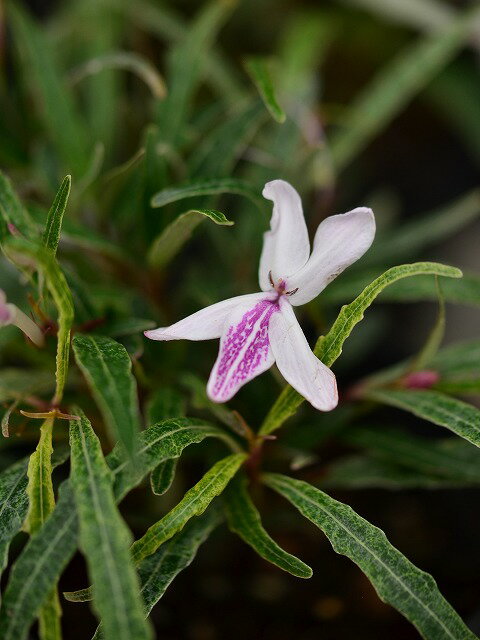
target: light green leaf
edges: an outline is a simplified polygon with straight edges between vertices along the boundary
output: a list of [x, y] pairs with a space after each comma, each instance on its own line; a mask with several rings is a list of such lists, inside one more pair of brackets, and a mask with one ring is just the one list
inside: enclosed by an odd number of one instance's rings
[[33, 240], [38, 236], [34, 223], [25, 207], [21, 203], [12, 186], [10, 179], [0, 170], [0, 239], [2, 243], [6, 238], [10, 236], [10, 232], [6, 225], [10, 224], [27, 238]]
[[153, 196], [151, 202], [151, 206], [155, 208], [161, 207], [173, 202], [194, 197], [226, 193], [230, 193], [242, 195], [257, 203], [261, 202], [258, 194], [254, 188], [243, 180], [231, 178], [212, 178], [212, 179], [197, 181], [162, 190]]
[[247, 489], [246, 478], [237, 476], [232, 481], [225, 491], [225, 511], [229, 527], [232, 531], [236, 533], [263, 558], [292, 575], [303, 578], [310, 578], [312, 574], [312, 569], [300, 560], [282, 549], [268, 534], [263, 527], [259, 513], [251, 499]]
[[26, 525], [28, 532], [32, 535], [36, 533], [42, 526], [47, 518], [53, 510], [55, 505], [52, 478], [52, 465], [51, 456], [53, 451], [52, 446], [53, 417], [45, 420], [40, 428], [40, 438], [36, 450], [30, 457], [28, 468], [28, 485], [27, 492], [29, 500], [29, 507]]
[[179, 216], [158, 235], [153, 242], [148, 252], [147, 259], [150, 265], [157, 269], [163, 268], [179, 251], [191, 236], [195, 228], [206, 219], [209, 219], [217, 225], [230, 226], [234, 224], [226, 218], [224, 214], [218, 211], [210, 209], [192, 209]]
[[11, 541], [21, 528], [27, 514], [28, 506], [28, 497], [26, 492], [27, 482], [27, 476], [28, 458], [18, 461], [0, 474], [0, 572], [6, 567], [8, 558], [8, 550]]
[[456, 19], [450, 21], [440, 30], [421, 39], [407, 50], [403, 51], [391, 62], [386, 65], [360, 95], [351, 106], [342, 130], [331, 139], [331, 151], [337, 170], [341, 170], [351, 162], [365, 147], [411, 100], [419, 92], [440, 72], [461, 49], [471, 34], [480, 13], [479, 7], [475, 6]]
[[117, 69], [132, 72], [145, 82], [155, 99], [163, 99], [166, 94], [166, 88], [163, 78], [154, 65], [148, 60], [137, 53], [124, 51], [117, 52], [109, 53], [93, 58], [82, 64], [73, 70], [70, 75], [70, 80], [72, 84], [76, 84], [88, 76], [99, 73], [105, 70]]
[[278, 123], [283, 123], [286, 118], [286, 114], [278, 102], [276, 97], [272, 79], [268, 66], [268, 61], [261, 57], [250, 57], [245, 62], [245, 67], [251, 78], [257, 88], [262, 99], [265, 105], [272, 116]]
[[13, 253], [29, 257], [37, 263], [43, 274], [48, 288], [51, 294], [58, 312], [57, 352], [56, 359], [56, 391], [52, 402], [54, 406], [58, 405], [62, 399], [68, 370], [71, 329], [74, 317], [74, 310], [72, 296], [64, 275], [58, 264], [49, 250], [44, 247], [37, 247], [22, 238], [15, 237], [8, 240], [5, 246]]
[[150, 481], [152, 492], [156, 495], [162, 495], [167, 492], [173, 482], [177, 466], [178, 458], [172, 458], [161, 463], [152, 471]]
[[[29, 540], [13, 567], [0, 609], [0, 637], [4, 640], [24, 640], [33, 621], [48, 592], [56, 582], [75, 551], [77, 545], [78, 525], [73, 496], [68, 481], [60, 486], [58, 502], [53, 512], [37, 535]], [[119, 446], [106, 458], [113, 475], [113, 488], [116, 501], [120, 500], [162, 461], [179, 456], [185, 447], [200, 442], [207, 437], [217, 437], [224, 440], [231, 446], [236, 446], [227, 433], [201, 419], [166, 420], [145, 430], [138, 435], [135, 464]]]
[[414, 624], [422, 636], [428, 640], [473, 640], [477, 637], [468, 629], [458, 615], [441, 594], [433, 578], [428, 574], [420, 570], [391, 545], [382, 531], [362, 518], [348, 506], [330, 497], [321, 491], [304, 482], [276, 474], [266, 474], [265, 483], [288, 500], [307, 518], [325, 533], [337, 553], [347, 556], [367, 575], [382, 600], [392, 605]]
[[480, 447], [480, 410], [473, 406], [464, 402], [435, 391], [427, 390], [405, 390], [378, 389], [367, 392], [367, 397], [375, 401], [405, 410], [436, 425], [445, 427], [479, 447]]
[[63, 180], [56, 195], [53, 203], [48, 213], [45, 231], [43, 237], [43, 244], [55, 257], [59, 243], [63, 219], [67, 204], [71, 187], [71, 176], [67, 175]]
[[78, 512], [81, 548], [85, 554], [89, 570], [94, 586], [94, 605], [104, 625], [106, 638], [113, 640], [139, 640], [153, 637], [151, 631], [144, 621], [138, 581], [130, 556], [128, 547], [132, 536], [120, 515], [116, 506], [111, 484], [112, 477], [103, 457], [99, 441], [86, 418], [82, 415], [80, 420], [70, 421], [71, 468], [71, 483]]
[[132, 454], [135, 437], [139, 429], [139, 411], [136, 384], [131, 371], [131, 360], [124, 346], [105, 336], [81, 335], [76, 335], [72, 342], [77, 363], [82, 371], [101, 410], [105, 421], [115, 439], [122, 443], [128, 453]]
[[[330, 367], [341, 354], [343, 345], [353, 329], [363, 318], [366, 310], [380, 293], [387, 287], [400, 279], [423, 274], [428, 274], [454, 278], [461, 278], [462, 272], [458, 269], [437, 263], [423, 262], [401, 265], [388, 269], [388, 270], [369, 284], [353, 302], [343, 307], [327, 335], [318, 339], [314, 351], [315, 355], [325, 364]], [[268, 434], [280, 427], [287, 418], [294, 414], [304, 399], [292, 388], [288, 385], [282, 392], [267, 416], [260, 430], [260, 434]]]
[[87, 128], [78, 111], [72, 96], [63, 82], [58, 68], [44, 32], [21, 7], [19, 3], [9, 3], [8, 12], [13, 33], [20, 56], [23, 61], [27, 82], [32, 84], [38, 91], [42, 101], [40, 113], [62, 159], [64, 167], [77, 177], [83, 175], [90, 157], [90, 144]]
[[237, 471], [246, 458], [246, 454], [239, 453], [228, 456], [217, 462], [203, 477], [197, 484], [188, 491], [180, 502], [163, 518], [148, 529], [144, 536], [134, 543], [131, 550], [135, 563], [139, 563], [142, 559], [156, 551], [160, 545], [182, 529], [191, 518], [202, 514], [213, 499], [223, 492], [228, 483]]

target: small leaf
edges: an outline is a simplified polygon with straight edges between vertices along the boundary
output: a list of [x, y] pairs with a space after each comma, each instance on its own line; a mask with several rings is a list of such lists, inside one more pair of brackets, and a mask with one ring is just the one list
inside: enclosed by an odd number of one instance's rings
[[177, 254], [184, 244], [188, 241], [196, 227], [205, 220], [209, 219], [217, 225], [230, 226], [234, 224], [225, 217], [223, 213], [210, 209], [192, 209], [180, 215], [159, 234], [150, 247], [147, 257], [149, 264], [153, 267], [157, 269], [163, 268]]
[[128, 453], [132, 454], [135, 437], [139, 430], [139, 413], [136, 383], [131, 371], [131, 360], [124, 346], [105, 336], [81, 335], [76, 335], [72, 343], [77, 363], [82, 371], [101, 410], [105, 421], [115, 439], [122, 443]]
[[131, 534], [120, 515], [116, 506], [111, 486], [111, 474], [104, 460], [99, 441], [86, 418], [82, 416], [80, 420], [70, 422], [71, 468], [71, 482], [77, 507], [80, 527], [80, 544], [85, 554], [89, 570], [94, 586], [94, 605], [104, 625], [106, 638], [113, 640], [147, 639], [152, 637], [150, 629], [144, 621], [138, 581], [128, 550]]
[[156, 495], [162, 495], [166, 493], [170, 487], [173, 481], [175, 476], [178, 458], [172, 458], [161, 463], [153, 470], [150, 477], [150, 481], [152, 492]]
[[268, 67], [268, 61], [261, 57], [249, 57], [245, 63], [245, 67], [251, 78], [257, 88], [262, 99], [265, 105], [272, 116], [278, 123], [282, 123], [286, 120], [286, 115], [284, 111], [277, 101], [271, 76]]
[[[11, 232], [14, 228], [28, 239], [35, 240], [38, 235], [35, 225], [30, 215], [20, 201], [13, 188], [10, 179], [0, 170], [0, 241], [2, 242], [11, 235]], [[8, 229], [8, 225], [12, 225], [11, 229]]]
[[203, 477], [197, 484], [188, 491], [180, 502], [163, 518], [149, 528], [145, 535], [134, 543], [131, 550], [135, 563], [139, 563], [142, 559], [156, 551], [160, 545], [182, 529], [191, 518], [202, 514], [213, 499], [223, 492], [228, 483], [237, 471], [246, 458], [246, 454], [239, 453], [231, 455], [217, 462]]
[[286, 498], [307, 518], [326, 534], [336, 552], [348, 557], [359, 566], [371, 581], [381, 599], [394, 607], [413, 623], [424, 638], [428, 640], [473, 640], [477, 637], [468, 629], [458, 615], [441, 594], [433, 578], [416, 567], [395, 548], [390, 543], [382, 531], [362, 518], [348, 506], [330, 497], [307, 483], [277, 474], [267, 474], [264, 479], [266, 484]]
[[237, 534], [263, 558], [292, 575], [303, 578], [309, 578], [313, 575], [311, 568], [300, 560], [282, 549], [268, 534], [262, 526], [260, 515], [249, 495], [246, 484], [246, 478], [236, 476], [225, 491], [225, 511], [230, 529]]
[[256, 203], [262, 202], [257, 193], [252, 186], [242, 180], [231, 178], [212, 178], [212, 179], [197, 181], [162, 190], [154, 195], [151, 200], [151, 206], [155, 208], [162, 207], [170, 203], [189, 198], [201, 196], [228, 193], [243, 195]]
[[48, 214], [45, 231], [43, 237], [43, 244], [51, 253], [54, 257], [56, 255], [61, 233], [63, 218], [67, 205], [71, 187], [71, 176], [67, 175], [63, 180], [53, 202]]
[[[458, 278], [462, 276], [462, 272], [456, 268], [436, 263], [424, 262], [401, 265], [389, 269], [369, 284], [355, 300], [342, 308], [337, 318], [326, 336], [318, 338], [314, 351], [315, 355], [325, 364], [330, 367], [342, 353], [343, 344], [354, 328], [363, 318], [366, 310], [380, 293], [387, 287], [400, 279], [421, 274], [428, 274], [453, 278]], [[303, 401], [303, 397], [288, 385], [282, 392], [267, 416], [260, 430], [260, 434], [268, 434], [280, 427], [287, 418], [293, 415]]]
[[419, 417], [439, 426], [445, 427], [480, 448], [480, 410], [475, 407], [464, 402], [435, 391], [427, 390], [403, 390], [379, 389], [367, 392], [367, 397], [378, 402], [408, 411]]

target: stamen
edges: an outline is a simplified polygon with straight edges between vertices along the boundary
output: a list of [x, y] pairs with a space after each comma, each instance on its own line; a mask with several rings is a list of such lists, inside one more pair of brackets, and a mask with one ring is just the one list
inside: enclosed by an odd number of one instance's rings
[[270, 270], [268, 274], [269, 280], [271, 284], [272, 287], [275, 287], [272, 275], [272, 271]]
[[295, 294], [298, 290], [299, 289], [298, 287], [293, 290], [287, 292], [284, 294], [290, 296]]

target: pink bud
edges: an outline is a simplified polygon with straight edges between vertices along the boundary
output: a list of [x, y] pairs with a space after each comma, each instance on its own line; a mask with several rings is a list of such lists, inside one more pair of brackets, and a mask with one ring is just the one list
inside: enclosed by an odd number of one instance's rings
[[438, 372], [433, 370], [425, 370], [414, 372], [409, 374], [404, 378], [403, 383], [406, 388], [415, 389], [427, 389], [434, 385], [440, 380], [440, 376]]

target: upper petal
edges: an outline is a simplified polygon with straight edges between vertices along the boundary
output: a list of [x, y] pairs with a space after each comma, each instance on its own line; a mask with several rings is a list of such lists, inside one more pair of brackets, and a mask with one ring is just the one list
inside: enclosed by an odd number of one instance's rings
[[285, 278], [301, 269], [307, 262], [310, 251], [310, 246], [307, 229], [303, 213], [301, 200], [297, 192], [289, 183], [282, 180], [274, 180], [266, 184], [263, 191], [263, 196], [273, 201], [274, 205], [270, 225], [270, 230], [264, 234], [264, 240], [259, 269], [259, 281], [261, 289], [267, 292], [271, 287], [269, 275], [270, 270], [274, 279]]
[[269, 323], [274, 316], [279, 314], [279, 305], [263, 294], [263, 299], [257, 300], [254, 304], [248, 303], [238, 305], [228, 319], [221, 339], [218, 357], [210, 375], [207, 387], [207, 393], [214, 402], [224, 402], [228, 400], [246, 383], [269, 368], [273, 364], [274, 359], [270, 346], [268, 330]]
[[191, 315], [168, 327], [163, 327], [152, 330], [145, 331], [145, 336], [153, 340], [167, 341], [172, 340], [185, 339], [197, 341], [218, 338], [222, 335], [227, 318], [238, 305], [246, 304], [251, 306], [261, 299], [265, 299], [266, 293], [256, 293], [239, 296], [222, 301], [207, 307]]
[[303, 396], [316, 408], [322, 411], [328, 411], [334, 409], [338, 403], [338, 395], [336, 381], [333, 372], [320, 361], [311, 350], [289, 302], [283, 298], [280, 301], [280, 313], [273, 315], [270, 321], [269, 334], [271, 347], [277, 365], [283, 376], [291, 386]]
[[335, 278], [346, 268], [361, 257], [372, 244], [375, 234], [375, 220], [372, 210], [361, 206], [347, 213], [333, 216], [326, 218], [319, 226], [315, 236], [312, 254], [305, 266], [288, 279], [288, 289], [293, 290], [298, 288], [297, 292], [290, 297], [291, 304], [296, 305], [305, 304], [314, 298]]

